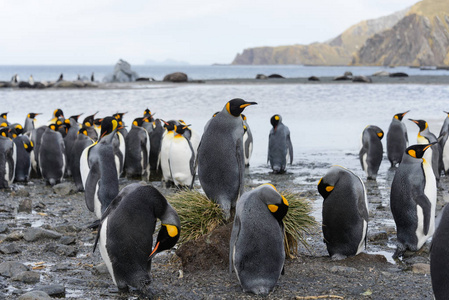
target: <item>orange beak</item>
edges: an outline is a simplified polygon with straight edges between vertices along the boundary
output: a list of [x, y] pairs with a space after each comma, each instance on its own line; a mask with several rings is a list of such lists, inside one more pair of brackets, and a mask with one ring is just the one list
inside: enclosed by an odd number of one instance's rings
[[160, 244], [160, 242], [158, 241], [150, 255], [149, 254], [148, 260], [152, 259], [152, 258], [155, 254]]

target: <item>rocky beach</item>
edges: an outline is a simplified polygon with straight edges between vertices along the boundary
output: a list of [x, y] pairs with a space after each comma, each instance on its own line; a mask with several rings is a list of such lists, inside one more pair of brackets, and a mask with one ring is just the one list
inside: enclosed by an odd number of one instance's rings
[[[96, 218], [86, 207], [83, 193], [77, 192], [73, 183], [70, 179], [53, 187], [47, 186], [42, 179], [34, 179], [26, 185], [14, 184], [11, 189], [0, 191], [0, 251], [2, 259], [0, 265], [0, 299], [48, 299], [47, 295], [53, 297], [71, 299], [138, 299], [140, 294], [132, 290], [125, 294], [119, 294], [98, 252], [92, 253], [96, 232], [87, 227]], [[394, 261], [392, 257], [396, 237], [394, 224], [389, 207], [389, 187], [395, 170], [389, 169], [384, 182], [366, 181], [370, 212], [367, 247], [364, 253], [339, 261], [333, 261], [329, 258], [322, 239], [320, 224], [314, 227], [306, 237], [310, 249], [300, 245], [298, 256], [285, 261], [285, 273], [280, 279], [276, 288], [266, 299], [432, 299], [432, 294], [429, 271], [429, 242], [417, 253], [407, 253], [403, 259]], [[226, 259], [206, 266], [195, 265], [184, 268], [174, 249], [157, 255], [153, 260], [151, 275], [153, 280], [151, 285], [156, 299], [263, 299], [258, 296], [243, 293], [234, 274], [229, 275]], [[320, 219], [320, 203], [322, 199], [316, 189], [316, 183], [319, 179], [312, 169], [329, 167], [310, 165], [294, 164], [292, 170], [303, 169], [302, 177], [307, 184], [294, 184], [296, 174], [289, 172], [283, 175], [275, 175], [264, 169], [259, 168], [247, 173], [245, 189], [249, 190], [263, 182], [271, 182], [280, 190], [293, 191], [310, 200], [314, 208], [313, 215]], [[443, 205], [449, 184], [448, 177], [442, 177], [438, 198], [437, 215]], [[166, 196], [176, 190], [163, 188], [159, 180], [150, 182]], [[43, 290], [42, 298], [25, 298], [26, 292], [36, 295]], [[135, 181], [121, 178], [120, 188]]]

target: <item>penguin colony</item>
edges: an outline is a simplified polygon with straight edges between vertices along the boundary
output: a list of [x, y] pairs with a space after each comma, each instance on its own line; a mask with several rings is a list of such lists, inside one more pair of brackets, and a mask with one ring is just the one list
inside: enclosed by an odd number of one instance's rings
[[[7, 113], [0, 114], [0, 188], [7, 188], [14, 182], [27, 182], [31, 176], [43, 178], [49, 185], [55, 185], [71, 175], [79, 191], [85, 191], [86, 207], [96, 215], [98, 231], [94, 249], [98, 248], [114, 282], [121, 291], [134, 286], [145, 295], [151, 295], [150, 279], [151, 261], [155, 254], [173, 247], [181, 235], [180, 221], [176, 212], [156, 188], [142, 183], [131, 184], [118, 191], [118, 177], [125, 176], [149, 180], [150, 172], [160, 172], [164, 181], [177, 187], [193, 187], [197, 169], [200, 183], [208, 197], [221, 206], [225, 220], [234, 220], [230, 243], [229, 262], [230, 273], [235, 272], [243, 291], [266, 295], [274, 289], [284, 269], [285, 256], [283, 243], [284, 231], [283, 219], [288, 211], [288, 201], [270, 184], [265, 184], [243, 194], [244, 168], [249, 166], [252, 149], [252, 136], [246, 117], [242, 113], [247, 107], [258, 103], [237, 98], [231, 100], [207, 122], [202, 138], [182, 120], [155, 120], [149, 109], [144, 110], [143, 116], [135, 118], [128, 133], [123, 120], [124, 112], [96, 119], [96, 113], [85, 117], [82, 123], [78, 114], [66, 119], [61, 109], [56, 109], [47, 126], [37, 127], [35, 121], [39, 113], [28, 113], [24, 125], [8, 123]], [[406, 251], [418, 251], [432, 235], [431, 264], [432, 283], [436, 299], [445, 299], [449, 293], [447, 283], [449, 260], [449, 209], [444, 209], [439, 227], [435, 226], [436, 193], [439, 176], [449, 172], [449, 148], [446, 144], [449, 131], [449, 112], [437, 139], [431, 132], [425, 120], [410, 120], [419, 127], [417, 144], [409, 146], [406, 128], [402, 121], [408, 111], [394, 115], [387, 133], [387, 156], [393, 168], [397, 167], [391, 188], [390, 205], [397, 229], [397, 247], [394, 257], [400, 257]], [[323, 237], [330, 257], [336, 260], [359, 254], [365, 248], [368, 224], [368, 201], [363, 180], [351, 171], [341, 166], [334, 166], [318, 181], [318, 191], [323, 198]], [[273, 127], [269, 134], [268, 160], [274, 174], [286, 172], [286, 165], [293, 162], [293, 150], [288, 127], [282, 123], [282, 117], [276, 114], [269, 120]], [[378, 126], [370, 125], [362, 131], [359, 158], [368, 180], [375, 180], [384, 154], [381, 139], [385, 134]], [[152, 237], [158, 218], [161, 224], [155, 244]]]

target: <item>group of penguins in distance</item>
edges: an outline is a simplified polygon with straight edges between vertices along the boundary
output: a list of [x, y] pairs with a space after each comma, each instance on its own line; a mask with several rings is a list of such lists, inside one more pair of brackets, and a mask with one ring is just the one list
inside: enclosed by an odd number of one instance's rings
[[[121, 291], [133, 286], [146, 295], [151, 295], [150, 280], [151, 261], [155, 254], [173, 248], [181, 235], [180, 220], [176, 211], [159, 191], [151, 185], [135, 182], [118, 191], [118, 179], [124, 171], [129, 176], [149, 176], [150, 169], [161, 168], [164, 181], [171, 181], [177, 186], [192, 187], [196, 173], [206, 196], [219, 205], [227, 221], [234, 221], [230, 241], [229, 264], [230, 272], [235, 271], [243, 291], [264, 295], [272, 291], [284, 270], [284, 220], [290, 203], [269, 183], [244, 193], [244, 169], [248, 166], [252, 147], [252, 137], [246, 118], [242, 113], [246, 107], [258, 104], [238, 98], [231, 100], [207, 122], [201, 139], [183, 120], [171, 121], [155, 120], [149, 109], [145, 110], [143, 117], [135, 119], [129, 132], [125, 129], [121, 113], [95, 120], [95, 114], [85, 118], [82, 124], [78, 123], [79, 115], [65, 119], [61, 109], [55, 110], [53, 118], [48, 126], [34, 128], [35, 113], [28, 114], [24, 126], [8, 123], [6, 113], [0, 116], [0, 179], [2, 188], [9, 186], [15, 177], [17, 181], [27, 181], [31, 168], [52, 185], [61, 181], [65, 174], [72, 176], [79, 190], [84, 190], [87, 208], [97, 216], [98, 233], [94, 248], [98, 247], [114, 283]], [[449, 113], [438, 139], [430, 132], [426, 120], [411, 120], [419, 126], [418, 143], [409, 147], [406, 126], [401, 122], [407, 112], [394, 115], [387, 136], [387, 155], [393, 168], [398, 165], [391, 187], [391, 208], [397, 228], [398, 243], [395, 258], [407, 251], [418, 251], [432, 235], [431, 260], [432, 283], [436, 299], [444, 299], [449, 293], [449, 286], [445, 284], [449, 274], [449, 209], [444, 207], [439, 227], [435, 230], [435, 214], [437, 183], [442, 170], [449, 172], [449, 157], [445, 145], [449, 128]], [[362, 252], [366, 243], [368, 223], [368, 202], [364, 183], [355, 173], [341, 166], [334, 166], [318, 181], [318, 191], [324, 198], [322, 216], [324, 242], [332, 259], [342, 259]], [[273, 127], [270, 131], [268, 157], [273, 173], [285, 173], [287, 163], [293, 162], [293, 150], [288, 127], [283, 124], [281, 116], [276, 114], [270, 120]], [[361, 136], [360, 162], [369, 179], [375, 179], [383, 156], [382, 140], [384, 133], [378, 126], [367, 126]], [[156, 229], [156, 219], [160, 219], [160, 227], [154, 246], [152, 234]]]

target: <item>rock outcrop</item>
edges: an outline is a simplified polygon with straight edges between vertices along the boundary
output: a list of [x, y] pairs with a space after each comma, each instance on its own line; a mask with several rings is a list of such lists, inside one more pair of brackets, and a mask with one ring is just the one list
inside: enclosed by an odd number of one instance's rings
[[117, 62], [117, 63], [114, 68], [114, 72], [111, 74], [106, 76], [103, 80], [105, 82], [131, 82], [135, 81], [139, 77], [137, 73], [131, 70], [131, 65], [127, 62], [121, 59]]

